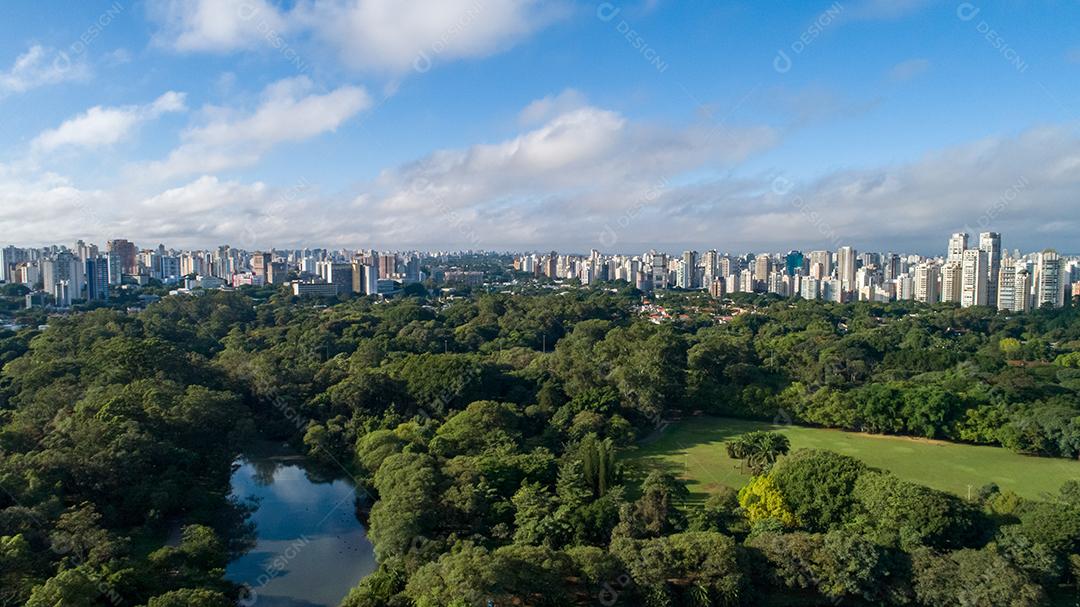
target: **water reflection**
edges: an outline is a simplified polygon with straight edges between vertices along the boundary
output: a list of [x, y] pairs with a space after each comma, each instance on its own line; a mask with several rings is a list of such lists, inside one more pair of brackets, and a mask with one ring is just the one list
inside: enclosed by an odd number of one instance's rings
[[232, 478], [232, 495], [241, 500], [254, 500], [257, 506], [251, 518], [257, 537], [254, 548], [228, 565], [226, 578], [250, 586], [258, 593], [254, 601], [245, 601], [260, 607], [336, 607], [352, 587], [376, 568], [373, 550], [355, 513], [355, 488], [350, 480], [321, 478], [315, 473], [304, 470], [302, 459], [269, 456], [250, 458], [241, 462]]

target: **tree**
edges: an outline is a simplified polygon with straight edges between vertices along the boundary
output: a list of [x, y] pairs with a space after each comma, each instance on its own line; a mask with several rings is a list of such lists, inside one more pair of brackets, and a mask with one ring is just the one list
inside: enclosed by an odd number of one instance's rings
[[895, 545], [909, 551], [923, 545], [940, 549], [966, 547], [977, 539], [979, 529], [983, 526], [975, 509], [956, 496], [899, 479], [888, 473], [870, 471], [861, 475], [856, 482], [854, 493], [859, 505], [857, 515], [862, 525], [886, 545]]
[[1010, 338], [1004, 338], [999, 341], [999, 349], [1008, 360], [1017, 360], [1022, 350], [1022, 343], [1017, 339], [1009, 337]]
[[551, 548], [556, 548], [562, 545], [567, 535], [566, 526], [557, 521], [554, 515], [555, 509], [555, 500], [548, 489], [538, 483], [524, 483], [511, 499], [515, 509], [515, 526], [514, 541], [520, 544], [541, 545]]
[[738, 500], [751, 524], [771, 519], [776, 520], [785, 527], [794, 527], [797, 523], [797, 518], [772, 479], [768, 475], [756, 476], [738, 492]]
[[109, 588], [102, 583], [100, 575], [83, 566], [71, 569], [65, 570], [48, 580], [42, 585], [35, 587], [26, 603], [26, 607], [95, 607], [98, 603], [98, 598]]
[[734, 459], [745, 459], [753, 475], [762, 474], [768, 471], [780, 456], [788, 453], [790, 449], [790, 442], [787, 436], [777, 432], [759, 431], [753, 431], [736, 437], [726, 443], [727, 454]]
[[829, 599], [857, 598], [876, 603], [885, 601], [895, 589], [890, 587], [888, 580], [900, 573], [891, 567], [885, 551], [863, 537], [848, 532], [832, 531], [824, 535], [801, 532], [787, 533], [765, 533], [752, 536], [747, 542], [747, 546], [761, 555], [770, 565], [769, 576], [775, 584], [794, 589], [812, 589]]
[[560, 607], [569, 603], [564, 580], [574, 565], [566, 555], [540, 547], [516, 545], [502, 547], [490, 552], [482, 547], [460, 544], [450, 552], [442, 555], [437, 561], [424, 565], [410, 577], [404, 594], [416, 603], [416, 607], [429, 607], [485, 605], [491, 603], [499, 605], [521, 602], [539, 607]]
[[609, 490], [621, 482], [622, 478], [622, 471], [616, 459], [616, 450], [614, 442], [611, 438], [601, 440], [594, 434], [589, 434], [581, 441], [575, 453], [582, 460], [582, 471], [586, 484], [590, 487], [594, 498], [600, 498], [607, 494]]
[[800, 523], [810, 530], [825, 531], [848, 521], [855, 506], [854, 488], [858, 479], [866, 471], [866, 466], [856, 459], [829, 451], [815, 450], [800, 450], [783, 460], [775, 466], [769, 476]]
[[1029, 580], [1020, 570], [991, 547], [979, 550], [965, 549], [938, 556], [928, 551], [917, 551], [913, 561], [915, 592], [920, 602], [931, 607], [960, 607], [968, 605], [977, 605], [985, 607], [1032, 607], [1043, 604], [1043, 589]]
[[1020, 508], [1019, 516], [1020, 522], [1020, 530], [1032, 541], [1046, 546], [1057, 554], [1066, 554], [1080, 549], [1080, 508], [1066, 504], [1043, 502], [1026, 502]]
[[470, 404], [466, 409], [455, 414], [440, 426], [430, 445], [432, 452], [445, 457], [463, 454], [477, 455], [486, 451], [502, 448], [513, 449], [522, 439], [521, 423], [521, 412], [516, 404], [490, 401], [478, 401]]
[[738, 491], [727, 487], [720, 487], [717, 492], [709, 496], [702, 506], [692, 511], [689, 517], [689, 531], [729, 532], [738, 527], [742, 519], [739, 513]]
[[689, 494], [686, 487], [672, 476], [663, 472], [655, 471], [648, 475], [642, 485], [642, 494], [636, 504], [636, 509], [647, 533], [654, 536], [661, 535], [685, 528], [685, 519], [681, 511], [677, 507], [675, 502], [684, 498]]
[[438, 477], [433, 461], [427, 455], [412, 453], [399, 453], [386, 459], [375, 476], [374, 484], [380, 498], [371, 510], [369, 535], [374, 545], [376, 554], [381, 563], [391, 558], [404, 556], [411, 548], [416, 538], [425, 536], [438, 517], [435, 511], [435, 494]]
[[630, 575], [637, 584], [646, 589], [658, 589], [666, 595], [672, 590], [701, 595], [705, 605], [736, 605], [742, 597], [746, 581], [739, 567], [736, 544], [732, 538], [717, 533], [690, 532], [643, 540], [619, 538], [612, 542], [611, 552], [627, 565]]
[[168, 592], [150, 599], [147, 607], [233, 607], [236, 602], [229, 599], [222, 593], [210, 590], [187, 588]]

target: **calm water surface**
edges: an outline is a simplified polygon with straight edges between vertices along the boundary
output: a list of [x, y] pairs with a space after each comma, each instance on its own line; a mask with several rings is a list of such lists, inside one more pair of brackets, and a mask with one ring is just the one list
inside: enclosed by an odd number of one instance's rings
[[242, 500], [255, 500], [257, 507], [251, 519], [256, 528], [257, 542], [251, 551], [229, 564], [226, 573], [227, 579], [253, 587], [255, 594], [241, 604], [259, 607], [336, 607], [352, 587], [377, 568], [372, 547], [355, 513], [355, 486], [348, 478], [326, 479], [311, 476], [302, 466], [304, 460], [294, 457], [259, 456], [244, 459], [232, 477], [232, 494]]

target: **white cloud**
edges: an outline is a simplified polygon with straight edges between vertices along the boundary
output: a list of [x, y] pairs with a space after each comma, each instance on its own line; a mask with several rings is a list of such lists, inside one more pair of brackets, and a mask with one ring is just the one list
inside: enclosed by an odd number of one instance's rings
[[[774, 141], [767, 130], [747, 129], [716, 142], [693, 134], [701, 128], [667, 130], [642, 125], [595, 108], [582, 108], [504, 143], [437, 152], [418, 162], [387, 172], [369, 192], [354, 201], [356, 239], [391, 246], [472, 245], [475, 238], [482, 246], [519, 249], [550, 248], [584, 251], [591, 247], [630, 252], [657, 246], [669, 249], [715, 247], [733, 252], [787, 248], [834, 248], [841, 245], [935, 253], [949, 233], [958, 229], [1002, 231], [1008, 247], [1032, 250], [1052, 245], [1068, 250], [1080, 223], [1073, 210], [1080, 181], [1080, 135], [1073, 124], [1033, 129], [1015, 137], [990, 138], [939, 151], [907, 164], [832, 172], [781, 195], [773, 191], [771, 175], [735, 177], [729, 169]], [[563, 137], [591, 142], [582, 153], [564, 159], [560, 143]]]
[[161, 23], [163, 28], [155, 38], [157, 42], [180, 51], [228, 52], [233, 50], [254, 48], [261, 43], [265, 44], [268, 32], [282, 33], [287, 28], [287, 18], [272, 4], [264, 0], [160, 0], [149, 3], [151, 17]]
[[267, 87], [260, 105], [251, 113], [243, 114], [227, 109], [214, 108], [209, 123], [189, 129], [182, 134], [183, 142], [165, 159], [140, 168], [141, 175], [155, 179], [169, 179], [180, 176], [214, 172], [256, 163], [265, 152], [280, 143], [301, 141], [336, 129], [353, 116], [371, 107], [371, 98], [362, 87], [344, 86], [323, 94], [311, 92], [313, 85], [306, 76], [278, 81]]
[[415, 68], [424, 69], [437, 62], [485, 56], [506, 48], [564, 14], [564, 4], [534, 0], [362, 0], [301, 0], [288, 10], [263, 0], [155, 0], [149, 13], [162, 27], [156, 38], [159, 43], [181, 51], [225, 52], [280, 47], [286, 37], [314, 41], [329, 47], [344, 64], [352, 68], [401, 74]]
[[64, 122], [57, 128], [45, 131], [33, 140], [32, 145], [33, 149], [46, 152], [67, 146], [84, 148], [88, 149], [109, 146], [127, 137], [141, 123], [155, 119], [165, 113], [186, 111], [185, 94], [171, 91], [164, 94], [150, 104], [139, 106], [108, 107], [96, 106], [79, 115]]
[[[372, 224], [371, 231], [390, 242], [446, 242], [448, 237], [461, 243], [463, 234], [489, 234], [501, 244], [516, 242], [543, 246], [543, 239], [564, 238], [581, 226], [593, 226], [626, 212], [627, 208], [651, 207], [676, 180], [697, 170], [724, 171], [775, 143], [777, 135], [771, 128], [716, 127], [708, 123], [673, 128], [635, 122], [609, 110], [585, 106], [556, 115], [543, 125], [503, 142], [435, 152], [412, 164], [384, 172], [371, 190], [353, 203]], [[545, 109], [555, 104], [552, 98], [529, 107]]]
[[10, 69], [0, 72], [0, 98], [10, 94], [21, 93], [36, 88], [68, 81], [85, 79], [89, 74], [89, 70], [85, 63], [78, 58], [72, 58], [67, 55], [39, 45], [33, 45], [23, 54], [17, 57]]
[[541, 123], [556, 115], [570, 111], [588, 105], [585, 96], [575, 89], [567, 89], [558, 95], [550, 95], [532, 102], [521, 111], [519, 115], [520, 124], [527, 126]]
[[[213, 246], [225, 243], [254, 248], [273, 246], [477, 247], [638, 252], [654, 247], [670, 250], [715, 248], [736, 252], [853, 245], [861, 249], [938, 253], [949, 233], [958, 229], [1000, 231], [1009, 249], [1073, 248], [1080, 221], [1073, 211], [1080, 186], [1080, 134], [1075, 125], [1051, 125], [1008, 137], [989, 138], [942, 150], [905, 164], [834, 171], [779, 194], [771, 187], [773, 174], [738, 174], [743, 161], [771, 148], [779, 136], [769, 128], [712, 129], [706, 123], [669, 127], [635, 121], [613, 111], [588, 105], [556, 115], [541, 125], [501, 141], [436, 151], [411, 163], [385, 170], [374, 182], [357, 186], [360, 192], [323, 193], [306, 181], [295, 186], [249, 183], [204, 175], [164, 191], [80, 191], [69, 180], [53, 175], [24, 176], [0, 165], [0, 230], [37, 243], [122, 237], [174, 246]], [[251, 113], [228, 121], [238, 134], [260, 141]]]
[[299, 18], [311, 28], [317, 37], [337, 49], [343, 62], [355, 68], [402, 72], [442, 61], [485, 56], [505, 48], [550, 22], [553, 13], [544, 10], [539, 0], [416, 0], [406, 3], [395, 0], [338, 0], [323, 3], [306, 2], [299, 11]]

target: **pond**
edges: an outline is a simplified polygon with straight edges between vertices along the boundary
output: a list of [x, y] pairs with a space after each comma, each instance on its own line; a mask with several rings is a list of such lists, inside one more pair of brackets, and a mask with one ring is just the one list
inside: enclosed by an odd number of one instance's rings
[[242, 459], [231, 480], [232, 494], [241, 501], [253, 501], [257, 507], [250, 520], [255, 525], [256, 543], [252, 549], [229, 564], [225, 575], [229, 580], [249, 587], [252, 592], [241, 604], [262, 607], [335, 607], [361, 579], [377, 568], [372, 546], [355, 514], [356, 490], [354, 483], [343, 473], [338, 478], [324, 478], [304, 467], [304, 459], [296, 456], [260, 455]]

